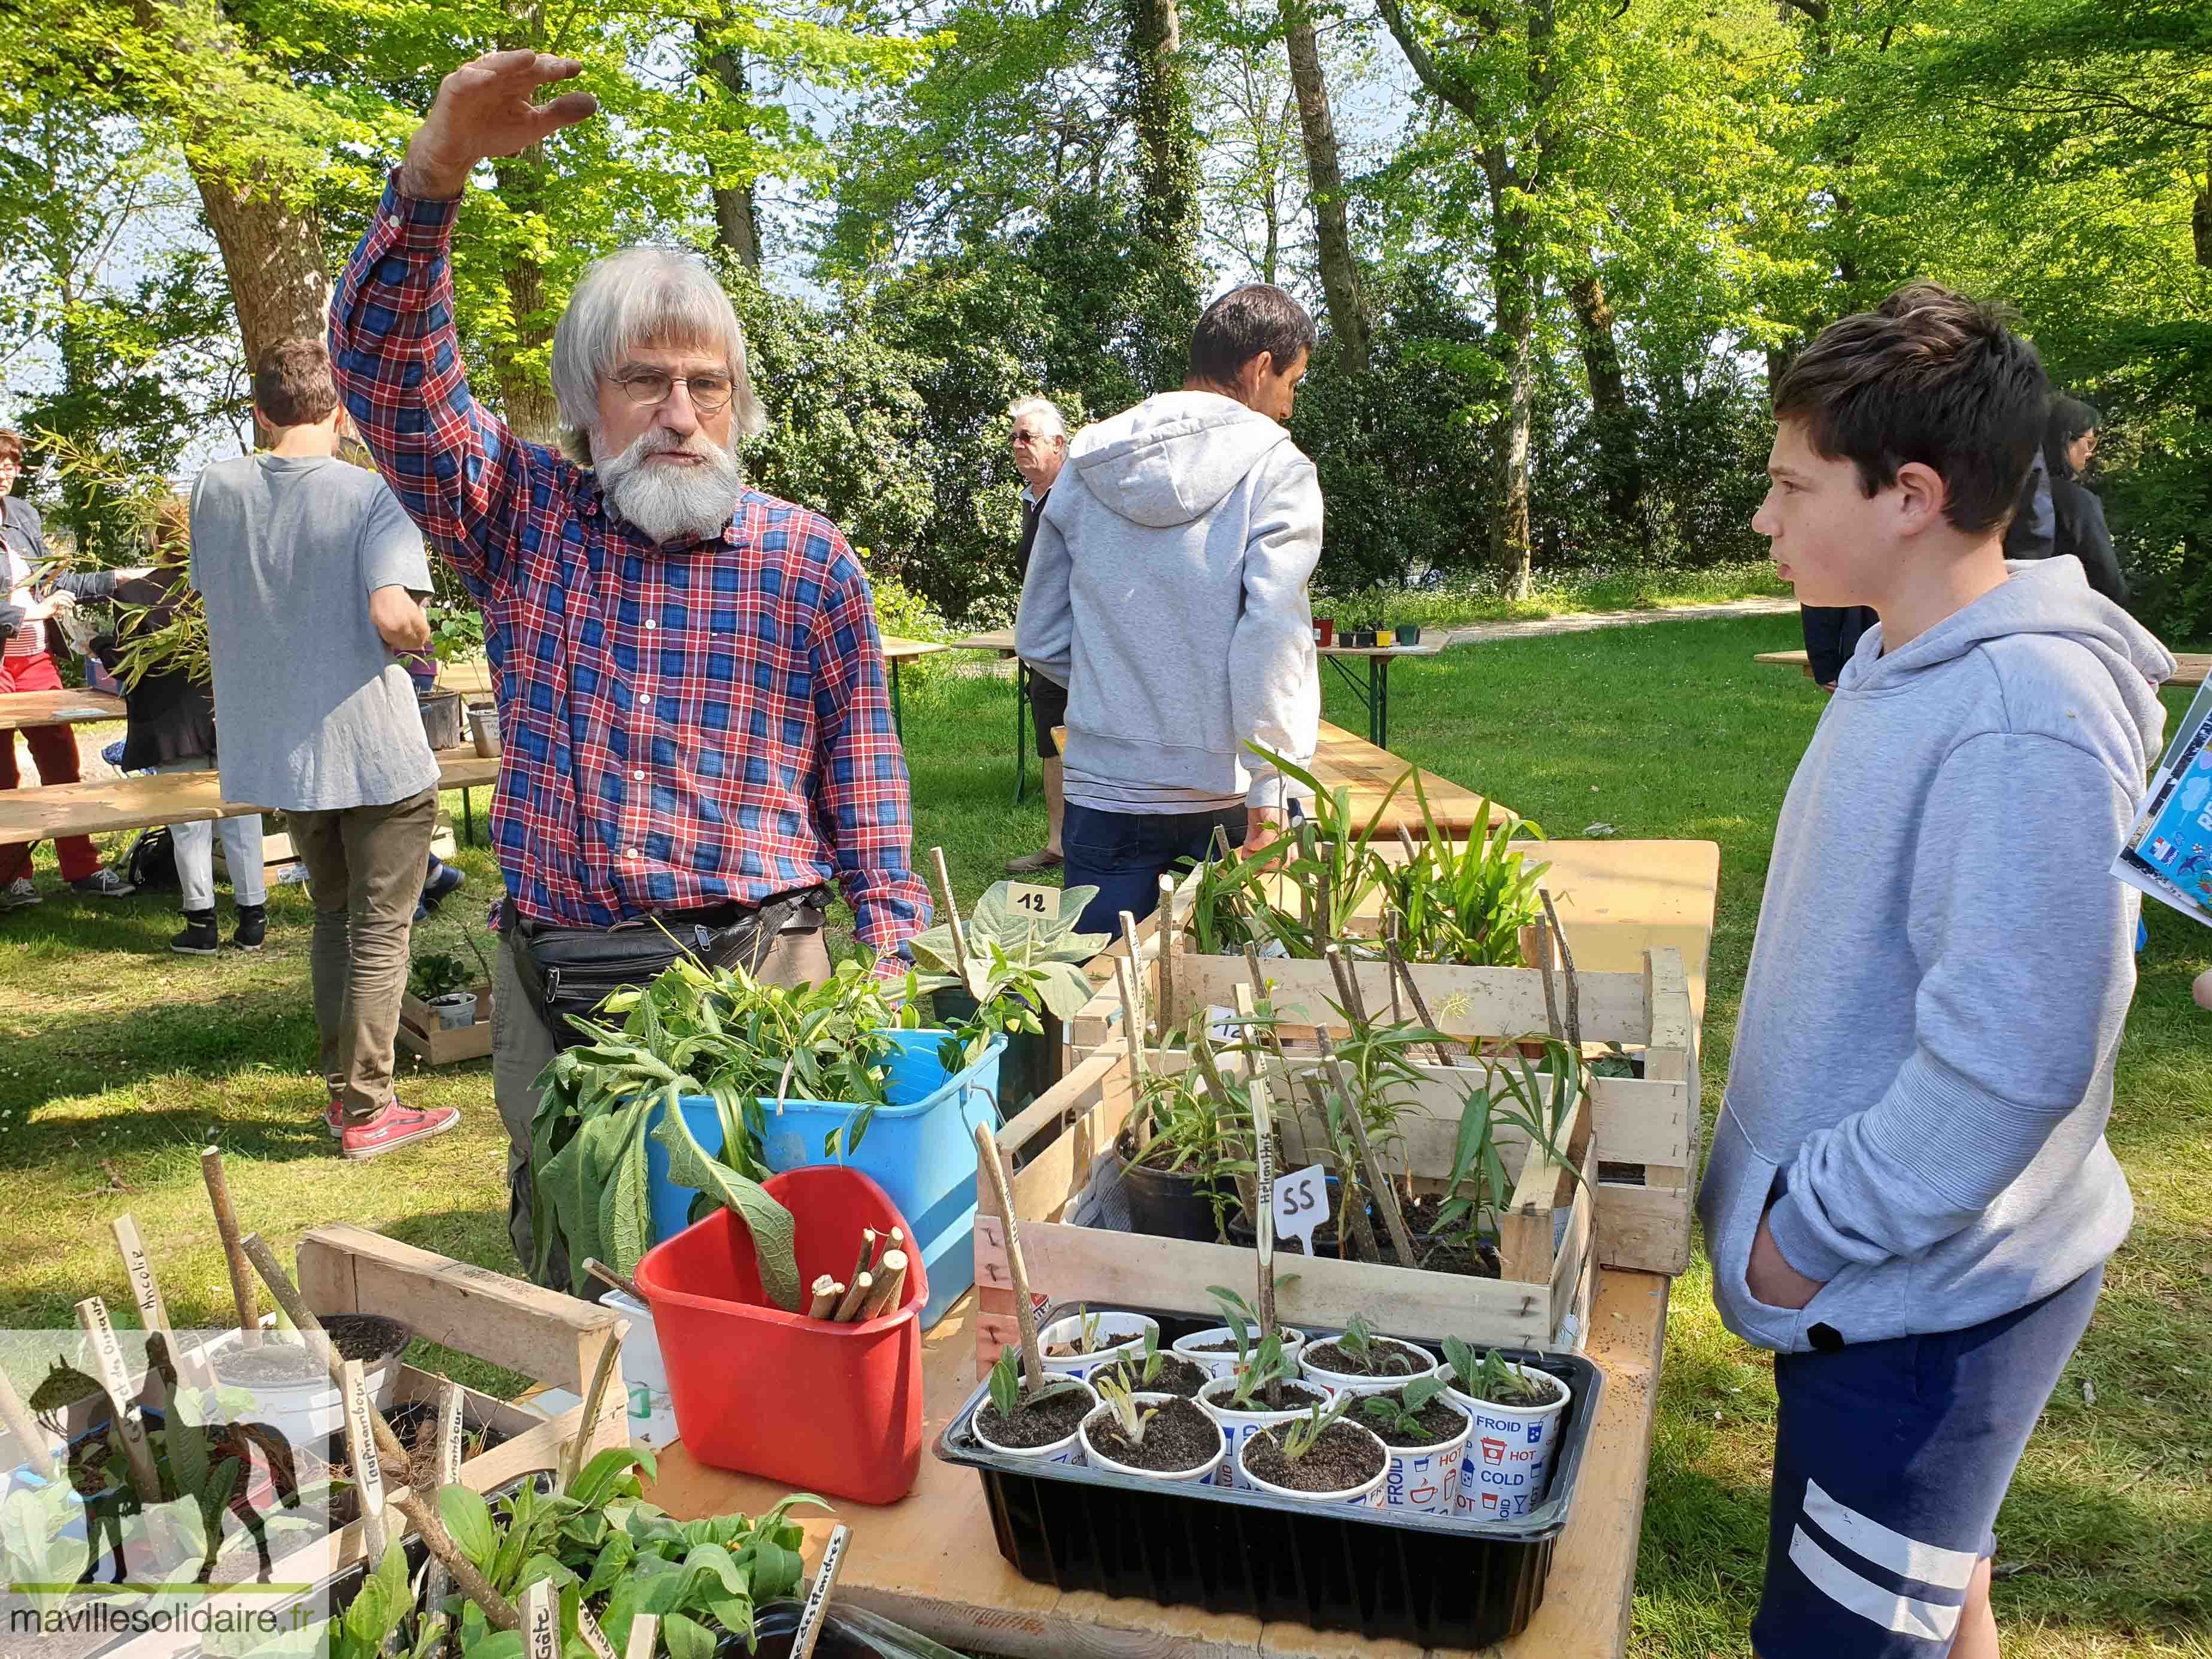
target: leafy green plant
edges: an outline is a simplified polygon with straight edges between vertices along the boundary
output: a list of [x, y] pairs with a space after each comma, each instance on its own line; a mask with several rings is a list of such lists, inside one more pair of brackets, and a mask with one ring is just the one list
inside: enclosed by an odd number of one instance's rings
[[1415, 1364], [1412, 1356], [1395, 1343], [1376, 1337], [1362, 1316], [1355, 1313], [1334, 1341], [1340, 1352], [1356, 1361], [1370, 1376], [1410, 1374]]
[[1112, 1375], [1140, 1390], [1151, 1389], [1161, 1377], [1167, 1356], [1160, 1349], [1157, 1327], [1146, 1327], [1140, 1352], [1121, 1360], [1114, 1368]]
[[[1078, 922], [1098, 890], [1093, 885], [1054, 890], [1053, 914], [1043, 915], [1012, 903], [1012, 882], [1001, 881], [985, 890], [962, 926], [969, 956], [964, 963], [958, 957], [949, 919], [908, 941], [915, 962], [926, 973], [919, 983], [925, 992], [955, 988], [970, 991], [980, 1006], [971, 1021], [981, 1030], [1041, 1031], [1040, 1009], [1064, 1020], [1074, 1018], [1093, 994], [1082, 967], [1108, 945], [1111, 935], [1079, 932]], [[963, 1026], [963, 1045], [975, 1041]]]
[[1389, 1394], [1361, 1396], [1358, 1409], [1376, 1427], [1407, 1438], [1418, 1438], [1423, 1431], [1419, 1419], [1421, 1410], [1444, 1391], [1447, 1385], [1443, 1377], [1433, 1375], [1412, 1380], [1394, 1397]]
[[473, 982], [468, 965], [452, 953], [432, 951], [416, 956], [411, 962], [408, 983], [409, 993], [426, 1003], [441, 995], [467, 990]]
[[1277, 1443], [1286, 1462], [1295, 1466], [1310, 1450], [1328, 1428], [1346, 1416], [1354, 1402], [1355, 1396], [1345, 1393], [1325, 1403], [1316, 1401], [1302, 1418], [1281, 1426], [1277, 1435]]
[[1384, 866], [1383, 886], [1404, 927], [1401, 947], [1409, 957], [1429, 962], [1494, 966], [1521, 966], [1520, 930], [1543, 919], [1538, 885], [1549, 864], [1529, 865], [1514, 842], [1524, 836], [1543, 840], [1542, 828], [1528, 819], [1511, 818], [1457, 840], [1437, 823], [1418, 775], [1413, 788], [1426, 833], [1406, 863]]
[[1498, 1404], [1530, 1406], [1545, 1404], [1557, 1397], [1555, 1384], [1530, 1378], [1494, 1348], [1484, 1350], [1479, 1359], [1468, 1344], [1456, 1336], [1447, 1336], [1442, 1345], [1448, 1365], [1461, 1391], [1474, 1398]]
[[1147, 1425], [1162, 1408], [1158, 1406], [1141, 1406], [1134, 1397], [1136, 1392], [1125, 1375], [1118, 1371], [1095, 1378], [1092, 1385], [1102, 1403], [1110, 1409], [1115, 1421], [1133, 1445], [1141, 1445]]
[[1217, 1237], [1225, 1241], [1230, 1207], [1237, 1201], [1234, 1185], [1239, 1176], [1255, 1173], [1257, 1166], [1252, 1151], [1253, 1122], [1249, 1082], [1224, 1075], [1212, 1062], [1212, 1050], [1204, 1036], [1205, 1014], [1194, 1016], [1186, 1035], [1193, 1053], [1204, 1059], [1179, 1071], [1149, 1071], [1139, 1086], [1135, 1115], [1146, 1131], [1140, 1137], [1133, 1127], [1132, 1138], [1145, 1147], [1139, 1159], [1147, 1166], [1184, 1176], [1209, 1189]]
[[986, 1378], [990, 1401], [1004, 1420], [1010, 1420], [1026, 1405], [1033, 1405], [1060, 1395], [1080, 1392], [1080, 1385], [1072, 1379], [1063, 1378], [1042, 1383], [1024, 1399], [1020, 1379], [1020, 1357], [1018, 1346], [1011, 1345], [1004, 1349]]

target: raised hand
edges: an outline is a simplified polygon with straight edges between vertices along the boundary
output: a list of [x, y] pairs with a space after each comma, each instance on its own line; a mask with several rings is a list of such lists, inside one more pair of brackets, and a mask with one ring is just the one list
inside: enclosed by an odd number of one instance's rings
[[431, 111], [410, 142], [400, 180], [401, 190], [417, 199], [447, 199], [460, 195], [472, 168], [483, 158], [516, 155], [554, 132], [595, 114], [599, 101], [591, 93], [571, 92], [542, 103], [534, 101], [540, 88], [580, 74], [581, 63], [523, 49], [486, 53], [444, 76]]

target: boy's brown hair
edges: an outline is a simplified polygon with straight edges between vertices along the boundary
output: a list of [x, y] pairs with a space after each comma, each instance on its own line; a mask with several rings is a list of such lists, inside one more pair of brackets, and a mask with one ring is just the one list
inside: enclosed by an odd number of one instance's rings
[[26, 446], [21, 435], [13, 430], [0, 428], [0, 459], [12, 459], [20, 465], [26, 452]]
[[319, 337], [301, 337], [276, 342], [264, 349], [256, 366], [252, 392], [254, 404], [273, 427], [285, 428], [321, 422], [337, 407], [338, 399], [325, 343]]
[[2010, 330], [2000, 309], [1923, 281], [1900, 289], [1874, 312], [1847, 317], [1828, 327], [1792, 362], [1773, 392], [1776, 420], [1799, 422], [1816, 453], [1855, 463], [1863, 492], [1870, 498], [1895, 482], [1901, 465], [1917, 462], [1934, 469], [1946, 482], [1945, 517], [1954, 528], [1971, 535], [2002, 527], [2017, 504], [2044, 428], [2051, 392], [2035, 347]]

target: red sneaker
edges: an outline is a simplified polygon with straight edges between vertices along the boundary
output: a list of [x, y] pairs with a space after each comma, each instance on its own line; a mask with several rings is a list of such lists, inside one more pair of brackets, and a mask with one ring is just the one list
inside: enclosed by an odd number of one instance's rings
[[422, 1110], [404, 1107], [396, 1100], [364, 1125], [346, 1125], [340, 1136], [343, 1158], [355, 1161], [374, 1158], [444, 1133], [458, 1126], [460, 1115], [459, 1109]]
[[341, 1139], [344, 1125], [343, 1109], [339, 1100], [334, 1096], [327, 1103], [324, 1120], [327, 1133], [334, 1139]]

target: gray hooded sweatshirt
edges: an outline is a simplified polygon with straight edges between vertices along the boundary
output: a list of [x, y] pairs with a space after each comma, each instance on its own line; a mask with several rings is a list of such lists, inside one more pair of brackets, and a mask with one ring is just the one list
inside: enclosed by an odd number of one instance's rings
[[[2103, 1138], [2121, 1029], [2133, 990], [2137, 895], [2108, 872], [2138, 808], [2164, 721], [2153, 687], [2173, 672], [2174, 660], [2147, 631], [2087, 585], [2077, 560], [2013, 564], [2011, 580], [1887, 656], [1878, 626], [1862, 638], [1794, 778], [1782, 810], [1720, 1118], [1698, 1200], [1723, 1321], [1747, 1341], [1779, 1352], [1804, 1351], [1819, 1326], [1852, 1343], [1963, 1328], [2037, 1301], [2103, 1261], [2127, 1235], [2133, 1211], [2124, 1177]], [[1762, 1213], [1776, 1192], [1769, 1224], [1784, 1259], [1824, 1286], [1802, 1311], [1767, 1306], [1748, 1292], [1746, 1265]]]
[[1016, 647], [1022, 659], [1068, 690], [1066, 798], [1091, 809], [1122, 813], [1181, 813], [1283, 804], [1286, 781], [1244, 747], [1249, 742], [1305, 765], [1316, 747], [1320, 696], [1306, 585], [1322, 549], [1322, 502], [1314, 467], [1278, 423], [1218, 394], [1182, 391], [1157, 396], [1076, 435], [1041, 520], [1020, 605]]

